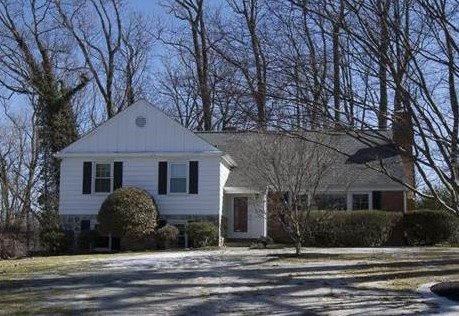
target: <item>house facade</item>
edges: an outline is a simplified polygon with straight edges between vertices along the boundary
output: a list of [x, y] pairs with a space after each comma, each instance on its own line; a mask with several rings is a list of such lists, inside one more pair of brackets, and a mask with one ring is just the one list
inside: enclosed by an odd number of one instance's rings
[[[195, 133], [185, 128], [148, 102], [140, 100], [57, 154], [61, 161], [61, 172], [59, 209], [63, 228], [76, 232], [96, 228], [99, 208], [109, 194], [120, 187], [139, 187], [149, 192], [157, 203], [160, 217], [164, 222], [183, 227], [190, 221], [209, 220], [218, 225], [222, 239], [251, 239], [269, 235], [268, 188], [255, 185], [245, 177], [243, 156], [240, 152], [241, 148], [259, 140], [256, 133]], [[342, 210], [363, 209], [384, 209], [403, 212], [407, 210], [407, 192], [403, 186], [379, 173], [360, 165], [353, 172], [360, 177], [350, 185], [342, 186], [337, 184], [328, 188], [323, 200], [331, 199], [340, 201]], [[346, 144], [349, 153], [358, 152], [359, 144]], [[343, 159], [342, 168], [356, 168], [357, 164], [346, 164]], [[403, 168], [396, 164], [395, 171], [403, 175]]]

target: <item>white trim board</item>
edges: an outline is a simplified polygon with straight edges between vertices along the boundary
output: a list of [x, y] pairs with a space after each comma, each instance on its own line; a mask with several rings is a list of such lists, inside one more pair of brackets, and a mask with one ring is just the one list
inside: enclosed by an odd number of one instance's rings
[[131, 158], [147, 158], [151, 157], [157, 158], [180, 157], [184, 159], [187, 157], [217, 156], [223, 155], [221, 151], [201, 151], [199, 152], [89, 152], [67, 153], [56, 153], [54, 157], [61, 158], [124, 158], [122, 157]]

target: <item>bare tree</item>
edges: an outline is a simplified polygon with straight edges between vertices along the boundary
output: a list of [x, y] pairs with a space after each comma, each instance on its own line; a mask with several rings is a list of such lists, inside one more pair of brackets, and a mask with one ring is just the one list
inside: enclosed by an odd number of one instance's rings
[[[396, 149], [392, 154], [400, 154], [405, 168], [405, 174], [402, 178], [391, 173], [384, 164], [368, 166], [382, 172], [420, 196], [434, 199], [446, 209], [459, 215], [458, 149], [459, 113], [457, 97], [458, 63], [458, 42], [459, 30], [453, 22], [459, 13], [457, 4], [445, 1], [418, 1], [404, 0], [389, 4], [384, 1], [346, 1], [345, 6], [350, 15], [343, 30], [353, 42], [345, 52], [350, 59], [351, 66], [355, 69], [354, 104], [365, 116], [355, 118], [363, 130], [357, 133], [350, 127], [347, 133], [369, 147], [378, 147], [382, 141], [391, 144]], [[386, 88], [387, 95], [394, 95], [393, 106], [386, 106]], [[393, 133], [381, 132], [379, 128], [387, 126], [392, 125]], [[333, 115], [324, 115], [330, 122], [334, 122]], [[342, 100], [346, 100], [347, 95], [342, 93]], [[415, 182], [415, 170], [417, 177]]]
[[316, 198], [330, 190], [330, 178], [334, 184], [340, 184], [345, 191], [350, 183], [347, 173], [337, 170], [337, 158], [332, 149], [323, 146], [324, 142], [330, 144], [330, 138], [319, 133], [310, 133], [302, 139], [285, 134], [269, 134], [257, 135], [256, 141], [251, 141], [247, 144], [241, 144], [246, 148], [237, 159], [244, 164], [241, 171], [249, 180], [254, 187], [258, 187], [261, 191], [268, 190], [269, 216], [273, 217], [275, 222], [279, 223], [295, 245], [297, 255], [300, 254], [302, 245], [309, 236], [309, 221], [311, 210], [318, 208]]
[[75, 122], [75, 118], [71, 102], [75, 95], [85, 87], [88, 81], [84, 73], [75, 68], [71, 55], [71, 48], [66, 43], [66, 38], [61, 29], [56, 24], [51, 14], [52, 2], [44, 0], [27, 0], [15, 2], [4, 0], [0, 2], [0, 71], [2, 75], [0, 84], [13, 94], [25, 95], [34, 99], [37, 116], [37, 123], [39, 127], [40, 161], [42, 168], [41, 178], [42, 190], [42, 196], [41, 201], [44, 209], [57, 211], [57, 207], [59, 184], [59, 163], [53, 155], [76, 139], [78, 135]]
[[187, 64], [183, 61], [178, 65], [173, 65], [168, 61], [163, 62], [163, 71], [157, 75], [158, 79], [154, 85], [158, 100], [157, 101], [166, 112], [177, 120], [184, 126], [191, 129], [197, 128], [200, 124], [201, 110], [198, 94], [194, 78], [190, 69], [192, 65]]
[[326, 82], [328, 78], [328, 47], [326, 27], [326, 20], [319, 15], [315, 14], [317, 2], [289, 0], [287, 1], [273, 1], [269, 3], [269, 12], [273, 27], [277, 32], [271, 37], [270, 46], [274, 56], [274, 66], [276, 74], [271, 85], [271, 89], [276, 91], [275, 96], [277, 100], [282, 101], [282, 115], [291, 120], [292, 128], [295, 124], [297, 129], [316, 129], [322, 127], [323, 120], [320, 116], [328, 106], [327, 102], [328, 94]]
[[146, 67], [149, 54], [151, 38], [148, 32], [148, 26], [145, 20], [136, 15], [123, 18], [122, 12], [123, 8], [121, 0], [98, 0], [70, 1], [52, 0], [57, 9], [59, 21], [67, 30], [75, 42], [84, 60], [84, 66], [90, 74], [105, 106], [106, 116], [110, 118], [131, 104], [142, 92], [142, 86], [144, 82], [142, 76]]
[[[227, 0], [228, 4], [239, 23], [237, 24], [233, 22], [231, 26], [225, 25], [221, 22], [214, 26], [214, 34], [215, 38], [212, 47], [225, 61], [237, 69], [240, 73], [245, 82], [241, 86], [242, 90], [247, 90], [252, 100], [256, 106], [256, 116], [254, 119], [258, 129], [263, 130], [267, 128], [268, 113], [267, 109], [268, 83], [268, 61], [262, 37], [262, 32], [264, 15], [261, 2], [257, 0]], [[246, 47], [250, 48], [249, 52]]]
[[[182, 56], [186, 54], [190, 56], [195, 68], [193, 72], [196, 76], [197, 91], [202, 105], [202, 124], [197, 127], [207, 131], [212, 129], [212, 123], [213, 109], [211, 96], [212, 92], [210, 81], [210, 65], [208, 36], [205, 15], [205, 0], [177, 0], [163, 5], [168, 9], [169, 13], [174, 15], [178, 19], [186, 23], [189, 31], [190, 36], [189, 40], [180, 36], [174, 32], [174, 38], [165, 38], [162, 36], [164, 42], [168, 45], [177, 49]], [[191, 39], [191, 47], [187, 44]]]
[[36, 115], [33, 109], [28, 114], [14, 115], [10, 114], [5, 101], [2, 109], [5, 119], [0, 126], [0, 194], [1, 198], [0, 209], [0, 227], [8, 230], [11, 225], [25, 233], [28, 247], [29, 246], [31, 237], [31, 226], [37, 210], [37, 200], [38, 194], [37, 185], [39, 180], [38, 149], [38, 130], [36, 126]]

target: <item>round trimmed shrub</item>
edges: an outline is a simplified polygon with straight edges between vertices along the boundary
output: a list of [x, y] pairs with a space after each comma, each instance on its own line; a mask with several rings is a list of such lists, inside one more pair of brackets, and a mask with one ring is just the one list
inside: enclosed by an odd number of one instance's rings
[[152, 234], [157, 226], [158, 213], [157, 206], [153, 198], [147, 191], [133, 187], [121, 188], [110, 194], [102, 204], [97, 217], [100, 227], [101, 234], [111, 234], [122, 239], [133, 241], [145, 238]]
[[197, 248], [213, 246], [218, 246], [218, 241], [219, 235], [217, 226], [211, 222], [207, 221], [200, 222], [192, 222], [188, 224], [187, 229], [188, 238], [192, 247]]
[[175, 226], [167, 224], [167, 225], [159, 229], [158, 230], [156, 235], [159, 243], [163, 248], [170, 248], [176, 245], [180, 233], [178, 228]]

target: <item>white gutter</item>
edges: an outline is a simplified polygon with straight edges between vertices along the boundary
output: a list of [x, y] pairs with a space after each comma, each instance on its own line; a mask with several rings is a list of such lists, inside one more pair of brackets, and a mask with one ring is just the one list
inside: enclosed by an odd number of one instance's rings
[[222, 160], [226, 163], [227, 163], [230, 168], [232, 168], [237, 167], [237, 163], [227, 154], [225, 154], [222, 156]]
[[176, 157], [191, 156], [195, 157], [210, 156], [220, 156], [224, 153], [220, 151], [202, 151], [198, 152], [87, 152], [63, 153], [59, 152], [55, 154], [56, 158], [112, 158], [126, 158], [124, 157], [133, 158], [166, 157]]
[[250, 188], [242, 187], [224, 187], [224, 193], [229, 194], [260, 194], [263, 193], [259, 190], [254, 189]]

